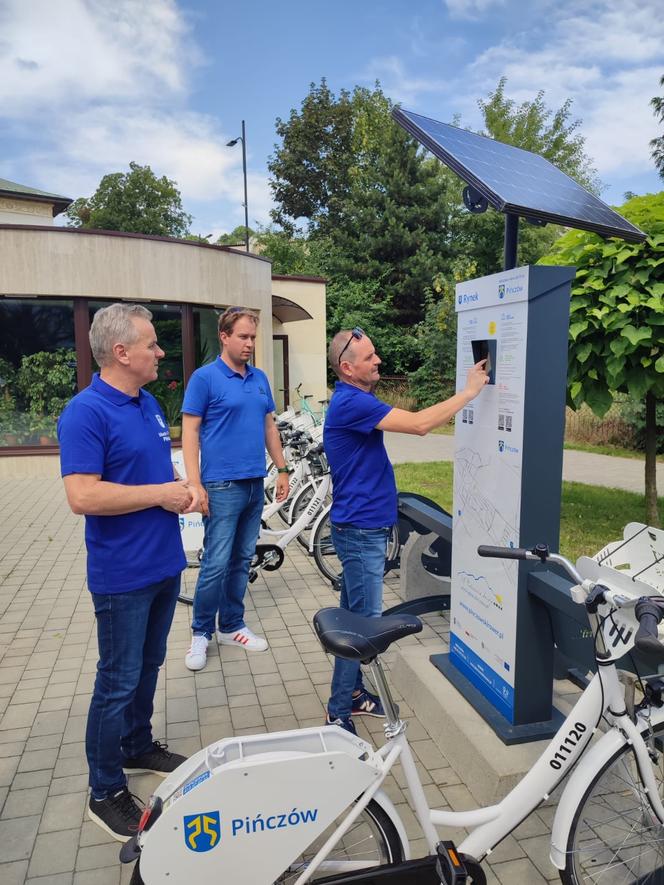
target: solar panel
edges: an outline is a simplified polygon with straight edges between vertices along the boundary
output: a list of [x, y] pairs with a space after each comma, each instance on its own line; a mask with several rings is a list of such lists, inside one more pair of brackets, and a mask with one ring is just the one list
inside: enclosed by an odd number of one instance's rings
[[481, 195], [498, 211], [536, 221], [544, 221], [595, 232], [605, 236], [616, 236], [628, 241], [641, 242], [647, 238], [645, 234], [543, 157], [531, 152], [397, 107], [391, 111], [395, 121]]

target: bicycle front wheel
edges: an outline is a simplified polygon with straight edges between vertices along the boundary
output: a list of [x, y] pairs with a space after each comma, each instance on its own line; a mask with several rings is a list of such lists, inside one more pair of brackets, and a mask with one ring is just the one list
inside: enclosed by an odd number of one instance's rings
[[[404, 858], [404, 849], [393, 821], [377, 801], [371, 800], [350, 829], [332, 850], [325, 860], [312, 876], [311, 881], [315, 881], [334, 875], [353, 872], [354, 870], [379, 866], [384, 864], [401, 862]], [[275, 885], [292, 885], [303, 872], [321, 847], [347, 815], [345, 810], [341, 816], [326, 829], [308, 848], [306, 852], [292, 864], [276, 881]]]
[[[650, 885], [664, 885], [664, 828], [653, 812], [639, 776], [635, 757], [630, 747], [624, 746], [600, 770], [589, 787], [575, 814], [570, 833], [567, 849], [567, 865], [560, 875], [564, 885], [579, 885], [583, 883], [600, 883], [604, 885], [636, 885], [641, 882]], [[653, 768], [660, 798], [664, 796], [664, 757], [660, 753], [659, 761]], [[661, 737], [664, 730], [664, 724], [654, 730]]]

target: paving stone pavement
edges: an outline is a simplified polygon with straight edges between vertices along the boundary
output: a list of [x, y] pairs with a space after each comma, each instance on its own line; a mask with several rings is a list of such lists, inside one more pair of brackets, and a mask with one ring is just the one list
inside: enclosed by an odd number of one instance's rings
[[[82, 518], [69, 513], [60, 479], [5, 480], [0, 491], [0, 508], [4, 515], [0, 552], [0, 884], [5, 885], [121, 885], [129, 882], [131, 868], [118, 863], [119, 845], [86, 817], [87, 769], [83, 743], [87, 710], [97, 661], [93, 611], [85, 583], [85, 555]], [[247, 593], [247, 623], [269, 639], [270, 650], [259, 655], [211, 643], [206, 669], [194, 674], [183, 666], [190, 638], [190, 608], [179, 603], [171, 632], [167, 660], [159, 678], [153, 723], [155, 739], [167, 740], [171, 749], [187, 755], [222, 737], [321, 724], [330, 684], [331, 661], [319, 647], [311, 626], [312, 616], [320, 607], [337, 603], [337, 596], [320, 577], [312, 560], [294, 543], [281, 570], [261, 576]], [[554, 809], [546, 806], [529, 817], [493, 854], [486, 871], [489, 884], [531, 885], [559, 878], [548, 860], [549, 829]], [[467, 788], [404, 701], [398, 697], [403, 716], [410, 718], [409, 734], [429, 800], [444, 808], [466, 809], [475, 805]], [[403, 818], [416, 856], [425, 849], [398, 770], [385, 786]], [[447, 647], [448, 621], [441, 615], [426, 616], [424, 632], [405, 641], [422, 643], [437, 650]], [[133, 775], [129, 780], [131, 791], [146, 800], [160, 780], [150, 775]], [[378, 744], [382, 741], [382, 722], [359, 720], [359, 735]], [[399, 602], [398, 581], [392, 576], [385, 584], [385, 606]], [[185, 571], [184, 581], [195, 583], [196, 569]]]

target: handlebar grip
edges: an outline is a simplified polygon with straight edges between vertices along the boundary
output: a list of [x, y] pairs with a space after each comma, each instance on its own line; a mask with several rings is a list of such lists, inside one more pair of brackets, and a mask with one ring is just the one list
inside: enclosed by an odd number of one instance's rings
[[658, 637], [658, 626], [664, 615], [664, 609], [659, 601], [654, 601], [648, 597], [644, 597], [637, 602], [635, 609], [635, 614], [639, 624], [635, 640], [635, 647], [640, 651], [651, 654], [660, 658], [664, 658], [664, 647]]
[[527, 558], [527, 554], [531, 554], [531, 551], [524, 548], [509, 548], [486, 545], [480, 545], [477, 549], [478, 554], [483, 557], [510, 559], [516, 559], [523, 560]]

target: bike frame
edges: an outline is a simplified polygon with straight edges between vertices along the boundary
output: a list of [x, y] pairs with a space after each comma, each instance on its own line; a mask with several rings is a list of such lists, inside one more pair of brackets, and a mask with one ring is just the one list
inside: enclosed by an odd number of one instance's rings
[[[283, 798], [283, 783], [276, 791], [285, 807], [301, 803], [311, 785], [304, 772], [327, 772], [330, 763], [349, 773], [346, 779], [340, 776], [333, 791], [324, 790], [321, 798], [316, 794], [322, 832], [345, 808], [347, 813], [294, 883], [306, 885], [318, 869], [328, 874], [353, 870], [353, 862], [327, 859], [331, 851], [374, 797], [395, 824], [407, 860], [411, 857], [408, 839], [398, 814], [381, 788], [397, 761], [401, 764], [412, 805], [431, 854], [436, 854], [439, 827], [463, 828], [471, 832], [458, 846], [458, 852], [479, 863], [568, 777], [552, 826], [551, 861], [559, 869], [565, 869], [569, 837], [577, 812], [591, 783], [615, 754], [628, 747], [633, 752], [639, 776], [654, 817], [664, 826], [664, 806], [659, 796], [646, 739], [664, 720], [664, 707], [646, 706], [635, 714], [627, 708], [625, 691], [615, 663], [633, 648], [639, 623], [635, 613], [636, 599], [601, 586], [596, 608], [588, 614], [595, 645], [597, 672], [535, 764], [509, 794], [495, 805], [462, 812], [430, 808], [406, 734], [406, 724], [400, 719], [378, 657], [369, 663], [373, 680], [386, 713], [386, 744], [377, 750], [336, 726], [228, 739], [201, 751], [168, 778], [157, 792], [168, 802], [181, 802], [194, 775], [204, 798], [205, 807], [218, 807], [222, 801], [209, 774], [199, 775], [206, 763], [234, 743], [240, 750], [230, 755], [218, 772], [247, 776], [258, 807], [270, 783], [268, 775], [273, 763], [294, 763]], [[250, 852], [242, 856], [242, 873], [252, 885], [271, 880], [260, 878], [261, 857]], [[311, 842], [298, 838], [282, 845], [292, 864]], [[573, 599], [582, 605], [596, 585], [591, 580], [582, 581], [571, 590]], [[353, 758], [344, 765], [332, 761], [330, 740], [335, 742], [334, 752]], [[244, 796], [238, 779], [238, 790], [226, 795], [223, 801], [231, 804]], [[315, 498], [322, 502], [326, 490], [323, 476]], [[150, 830], [140, 836], [140, 845], [150, 844]], [[591, 744], [604, 722], [606, 732]], [[259, 777], [263, 759], [265, 783]], [[170, 838], [168, 825], [161, 840]]]
[[[312, 479], [311, 481], [316, 483], [316, 490], [309, 504], [304, 512], [291, 527], [285, 530], [262, 529], [256, 544], [273, 544], [283, 549], [305, 528], [310, 524], [321, 508], [331, 487], [331, 477], [328, 472], [322, 476], [319, 481]], [[327, 512], [328, 508], [323, 508], [323, 512]]]
[[285, 507], [289, 510], [292, 506], [299, 490], [310, 482], [311, 474], [311, 469], [308, 461], [305, 457], [296, 463], [294, 470], [289, 476], [289, 495], [283, 500], [278, 502], [275, 500], [265, 506], [262, 515], [262, 519], [267, 521], [280, 510]]

